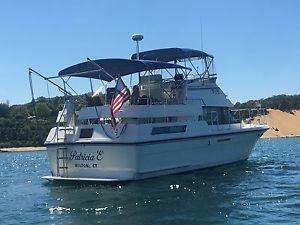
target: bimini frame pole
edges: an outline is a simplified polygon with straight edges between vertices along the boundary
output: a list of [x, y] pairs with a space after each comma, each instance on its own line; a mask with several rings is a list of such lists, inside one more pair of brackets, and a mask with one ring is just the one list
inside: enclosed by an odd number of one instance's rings
[[[115, 78], [110, 74], [103, 68], [95, 62], [89, 58], [87, 56], [87, 60], [100, 70], [104, 72], [106, 74], [113, 80], [116, 82], [116, 78]], [[101, 78], [99, 73], [99, 79], [101, 82], [104, 88], [106, 89], [106, 86], [102, 79]], [[105, 95], [105, 103], [106, 105], [107, 96], [107, 92]], [[90, 78], [90, 83], [92, 88], [92, 82]], [[93, 90], [92, 91], [93, 93]]]
[[31, 93], [32, 100], [33, 106], [33, 111], [34, 115], [32, 116], [36, 116], [35, 103], [34, 93], [33, 88], [32, 76], [32, 72], [29, 67], [29, 81]]
[[[31, 74], [33, 73], [41, 77], [45, 80], [49, 82], [55, 86], [62, 92], [65, 94], [69, 95], [70, 96], [74, 96], [64, 88], [61, 87], [57, 84], [50, 80], [50, 78], [48, 78], [42, 75], [36, 71], [30, 68], [29, 69], [30, 78], [29, 78], [32, 82], [31, 78]], [[33, 92], [33, 88], [32, 91]], [[32, 94], [33, 97], [33, 93]]]
[[[95, 62], [89, 58], [86, 59], [99, 69], [101, 70], [106, 74], [113, 80], [116, 80], [116, 78], [115, 78], [110, 74], [103, 68]], [[102, 81], [100, 76], [99, 75], [99, 79]], [[103, 85], [104, 87], [104, 82]]]

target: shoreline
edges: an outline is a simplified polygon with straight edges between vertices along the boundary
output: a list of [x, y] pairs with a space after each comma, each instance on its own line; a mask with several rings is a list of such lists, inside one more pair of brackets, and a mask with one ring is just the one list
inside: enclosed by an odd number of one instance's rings
[[300, 135], [296, 135], [282, 136], [264, 136], [264, 135], [259, 138], [261, 139], [276, 139], [279, 138], [277, 139], [284, 138], [300, 138]]
[[21, 147], [5, 148], [0, 148], [0, 152], [23, 152], [38, 151], [45, 151], [46, 149], [46, 147], [39, 146], [41, 147]]

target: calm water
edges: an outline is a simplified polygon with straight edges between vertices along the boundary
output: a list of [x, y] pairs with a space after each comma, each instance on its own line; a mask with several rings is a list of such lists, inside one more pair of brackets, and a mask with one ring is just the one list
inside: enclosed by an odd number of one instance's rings
[[85, 184], [71, 184], [59, 185], [40, 180], [40, 176], [49, 175], [47, 156], [45, 152], [0, 153], [0, 224], [131, 224], [252, 224], [300, 224], [300, 138], [291, 138], [289, 139], [259, 140], [249, 160], [238, 164], [177, 175], [166, 176], [158, 178], [118, 185]]

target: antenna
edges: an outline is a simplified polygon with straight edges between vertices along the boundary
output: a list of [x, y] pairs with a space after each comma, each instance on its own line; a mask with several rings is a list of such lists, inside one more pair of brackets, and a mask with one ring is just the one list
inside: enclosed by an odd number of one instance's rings
[[202, 20], [200, 24], [200, 28], [201, 42], [201, 51], [205, 50], [204, 49], [203, 44], [203, 35], [202, 24]]
[[137, 57], [136, 57], [138, 61], [139, 59], [139, 41], [143, 40], [143, 38], [144, 38], [142, 34], [133, 34], [132, 36], [132, 40], [135, 41], [136, 41], [136, 51]]
[[[204, 51], [203, 40], [203, 31], [202, 27], [203, 29], [202, 23], [202, 19], [200, 22], [200, 31], [201, 45], [201, 51], [203, 52]], [[204, 67], [206, 71], [206, 61], [204, 57], [204, 60], [200, 60], [202, 61], [202, 72], [204, 69]]]

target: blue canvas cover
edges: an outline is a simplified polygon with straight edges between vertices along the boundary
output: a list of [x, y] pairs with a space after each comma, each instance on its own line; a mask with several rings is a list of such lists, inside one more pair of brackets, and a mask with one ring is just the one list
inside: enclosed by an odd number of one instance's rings
[[122, 59], [114, 58], [112, 59], [101, 59], [95, 60], [91, 62], [89, 61], [74, 65], [60, 71], [58, 75], [61, 76], [66, 76], [81, 77], [99, 79], [104, 80], [109, 82], [118, 77], [121, 77], [130, 74], [146, 71], [158, 69], [169, 69], [173, 68], [190, 70], [192, 69], [171, 63], [154, 61], [150, 60], [138, 60]]
[[[213, 56], [206, 53], [205, 52], [193, 49], [183, 48], [165, 48], [163, 49], [159, 49], [141, 52], [139, 54], [139, 59], [144, 60], [151, 60], [167, 62], [176, 61], [183, 59], [192, 58], [204, 58], [206, 57], [213, 58]], [[137, 54], [133, 54], [130, 59], [135, 59], [137, 58]]]

